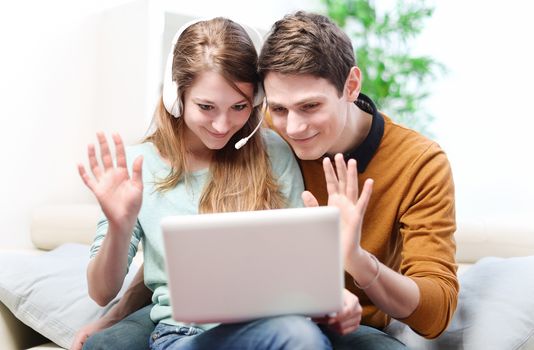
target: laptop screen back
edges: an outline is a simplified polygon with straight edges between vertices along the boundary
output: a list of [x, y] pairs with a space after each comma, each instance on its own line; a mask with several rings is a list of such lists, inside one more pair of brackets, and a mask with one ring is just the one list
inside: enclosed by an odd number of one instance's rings
[[339, 210], [331, 207], [319, 207], [243, 212], [239, 212], [166, 217], [161, 224], [165, 248], [166, 264], [173, 317], [176, 321], [194, 323], [220, 323], [244, 321], [264, 317], [288, 314], [298, 314], [310, 316], [322, 316], [342, 309], [343, 269], [339, 232]]

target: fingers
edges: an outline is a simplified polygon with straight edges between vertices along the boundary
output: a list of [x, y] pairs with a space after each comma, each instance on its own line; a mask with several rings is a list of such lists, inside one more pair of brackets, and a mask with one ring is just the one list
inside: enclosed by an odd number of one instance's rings
[[140, 188], [142, 188], [143, 184], [142, 179], [142, 170], [143, 156], [138, 156], [134, 161], [132, 168], [132, 179], [136, 185], [141, 186]]
[[356, 207], [357, 212], [363, 217], [368, 205], [372, 192], [373, 185], [374, 181], [371, 179], [367, 179], [364, 184], [364, 186], [362, 192], [358, 201]]
[[124, 146], [123, 142], [119, 134], [116, 133], [112, 135], [113, 140], [115, 145], [116, 153], [117, 166], [122, 168], [126, 168], [127, 167], [126, 162], [126, 158]]
[[89, 144], [88, 147], [88, 157], [91, 170], [96, 179], [99, 179], [101, 175], [101, 171], [100, 167], [96, 158], [95, 146], [93, 144]]
[[88, 337], [88, 335], [86, 334], [76, 334], [72, 344], [71, 345], [70, 350], [81, 350], [84, 344]]
[[84, 166], [82, 164], [78, 164], [78, 170], [79, 174], [82, 179], [84, 183], [90, 190], [94, 192], [94, 181], [87, 173]]
[[[340, 194], [347, 197], [353, 204], [357, 204], [357, 208], [361, 214], [365, 213], [372, 192], [373, 180], [369, 179], [365, 181], [362, 193], [359, 195], [357, 164], [356, 160], [350, 159], [346, 164], [342, 154], [339, 153], [335, 155], [334, 159], [336, 166], [336, 170], [334, 170], [331, 160], [327, 157], [323, 159], [323, 168], [325, 176], [329, 200], [335, 198], [334, 194]], [[305, 198], [303, 194], [303, 200], [308, 200]]]
[[327, 193], [328, 191], [329, 196], [338, 193], [338, 180], [334, 170], [332, 166], [331, 161], [327, 156], [323, 161], [323, 168], [325, 176], [327, 188]]
[[342, 335], [344, 335], [352, 332], [358, 328], [360, 324], [361, 318], [360, 314], [351, 314], [350, 317], [345, 316], [345, 318], [340, 318], [341, 316], [337, 318], [330, 318], [326, 323], [330, 329]]
[[341, 153], [337, 153], [334, 158], [336, 169], [334, 169], [329, 158], [325, 158], [323, 161], [323, 166], [327, 187], [328, 194], [331, 195], [335, 193], [339, 193], [345, 195], [354, 203], [356, 203], [358, 196], [358, 180], [357, 165], [355, 160], [351, 159], [346, 163]]
[[328, 323], [331, 328], [337, 332], [344, 335], [353, 331], [358, 328], [361, 320], [362, 308], [357, 297], [349, 291], [344, 290], [344, 304], [343, 308], [334, 319], [331, 319]]
[[347, 181], [346, 193], [348, 198], [355, 204], [358, 199], [358, 194], [359, 192], [358, 183], [357, 162], [353, 159], [348, 160]]
[[[107, 141], [104, 133], [98, 131], [97, 138], [99, 143], [102, 163], [103, 166], [100, 165], [97, 158], [95, 146], [94, 144], [89, 144], [87, 150], [89, 165], [92, 173], [97, 182], [98, 182], [106, 171], [113, 168], [113, 161]], [[116, 148], [117, 162], [117, 167], [126, 169], [127, 165], [126, 160], [126, 155], [123, 142], [119, 134], [113, 134], [112, 137]], [[95, 183], [87, 173], [83, 165], [78, 165], [78, 171], [85, 184], [92, 190], [93, 190]], [[140, 168], [141, 164], [139, 164], [139, 173], [136, 175], [140, 176]]]
[[341, 153], [337, 153], [334, 158], [336, 166], [336, 170], [338, 179], [338, 191], [341, 193], [346, 193], [347, 183], [347, 167], [345, 163], [343, 155]]
[[105, 137], [104, 133], [100, 132], [97, 133], [97, 137], [100, 147], [100, 149], [102, 164], [105, 170], [109, 169], [113, 167], [113, 162], [112, 158], [106, 137]]
[[310, 192], [308, 191], [304, 191], [301, 196], [302, 199], [305, 206], [306, 207], [316, 207], [320, 205], [314, 195]]
[[345, 322], [339, 326], [339, 332], [341, 335], [345, 335], [350, 333], [354, 331], [358, 328], [360, 324], [360, 320], [356, 319], [352, 319], [354, 320], [349, 320], [346, 322]]

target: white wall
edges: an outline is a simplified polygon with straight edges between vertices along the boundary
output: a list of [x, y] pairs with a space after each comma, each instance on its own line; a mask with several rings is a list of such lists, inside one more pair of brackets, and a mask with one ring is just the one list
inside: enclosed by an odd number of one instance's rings
[[86, 143], [93, 142], [95, 131], [120, 132], [127, 144], [138, 141], [146, 132], [159, 91], [161, 64], [161, 48], [164, 26], [164, 9], [182, 13], [184, 18], [225, 15], [267, 30], [277, 17], [302, 7], [310, 8], [309, 1], [301, 0], [290, 2], [280, 0], [259, 2], [240, 0], [218, 1], [114, 0], [14, 0], [0, 2], [0, 40], [2, 47], [0, 58], [0, 121], [2, 129], [0, 160], [2, 167], [0, 177], [0, 247], [30, 246], [28, 231], [32, 210], [40, 205], [94, 202], [92, 196], [79, 179], [76, 168], [77, 163], [85, 161]]
[[424, 32], [417, 49], [421, 53], [430, 54], [448, 66], [449, 74], [438, 82], [428, 105], [436, 118], [433, 129], [438, 141], [447, 152], [453, 167], [457, 191], [457, 210], [459, 220], [475, 220], [485, 222], [489, 225], [525, 225], [533, 229], [532, 216], [534, 212], [534, 138], [532, 134], [534, 127], [533, 97], [534, 65], [534, 48], [532, 37], [534, 22], [531, 17], [534, 10], [533, 3], [519, 0], [510, 0], [505, 3], [494, 1], [467, 1], [453, 0], [437, 2], [436, 11]]
[[2, 133], [0, 140], [0, 163], [2, 167], [0, 174], [0, 243], [3, 247], [28, 245], [29, 219], [33, 208], [45, 204], [88, 202], [93, 200], [78, 176], [75, 164], [85, 160], [86, 143], [93, 142], [95, 131], [102, 130], [107, 132], [120, 131], [128, 142], [138, 139], [146, 129], [147, 49], [147, 1], [95, 1], [91, 2], [73, 1], [53, 1], [45, 2], [33, 1], [2, 2], [0, 25], [0, 40], [2, 47], [0, 62], [0, 113]]
[[185, 7], [182, 1], [170, 0], [161, 0], [162, 6], [170, 11], [176, 12], [195, 17], [202, 17], [225, 16], [246, 24], [250, 24], [260, 29], [265, 30], [269, 29], [273, 23], [287, 13], [301, 9], [310, 10], [315, 10], [321, 7], [320, 0], [265, 0], [261, 1], [255, 0], [238, 0], [212, 1], [206, 0], [188, 1]]
[[[0, 120], [2, 132], [0, 139], [0, 243], [1, 247], [28, 245], [29, 218], [33, 209], [39, 205], [94, 201], [78, 178], [75, 164], [85, 160], [85, 145], [93, 141], [96, 130], [119, 131], [128, 143], [137, 141], [145, 133], [159, 87], [163, 17], [159, 10], [163, 7], [180, 12], [186, 17], [225, 15], [267, 30], [273, 22], [287, 12], [301, 8], [311, 10], [319, 7], [317, 1], [189, 1], [152, 0], [20, 0], [0, 3]], [[417, 45], [418, 52], [432, 55], [447, 65], [451, 73], [436, 84], [434, 94], [428, 104], [436, 119], [433, 130], [437, 139], [447, 152], [453, 167], [457, 187], [458, 219], [497, 221], [509, 224], [528, 222], [534, 210], [533, 161], [534, 140], [529, 135], [533, 126], [531, 84], [534, 77], [532, 41], [528, 34], [534, 32], [534, 25], [529, 17], [532, 9], [528, 2], [509, 0], [504, 7], [494, 2], [452, 0], [437, 3], [437, 9]]]
[[[434, 2], [436, 10], [414, 48], [416, 53], [429, 54], [446, 65], [450, 73], [434, 83], [434, 93], [428, 101], [427, 106], [436, 119], [431, 129], [436, 139], [446, 151], [453, 167], [456, 186], [458, 220], [462, 222], [473, 221], [489, 225], [513, 225], [533, 227], [530, 218], [534, 213], [534, 138], [530, 137], [534, 124], [534, 116], [532, 110], [531, 83], [534, 79], [534, 47], [530, 33], [534, 33], [534, 21], [530, 18], [534, 8], [529, 2], [514, 0], [507, 1], [505, 6], [499, 1], [473, 1], [452, 0]], [[261, 2], [238, 0], [219, 2], [194, 1], [185, 9], [172, 0], [163, 0], [167, 7], [192, 16], [226, 15], [268, 30], [273, 21], [289, 12], [299, 9], [316, 10], [322, 8], [318, 1], [287, 1]], [[379, 8], [387, 8], [395, 4], [397, 0], [382, 0], [375, 3]]]

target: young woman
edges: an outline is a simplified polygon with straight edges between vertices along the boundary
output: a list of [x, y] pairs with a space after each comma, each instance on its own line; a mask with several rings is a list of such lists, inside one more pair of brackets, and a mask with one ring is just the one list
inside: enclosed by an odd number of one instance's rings
[[[144, 283], [153, 292], [150, 318], [157, 325], [150, 338], [150, 349], [216, 348], [221, 349], [304, 349], [308, 348], [321, 349], [327, 342], [315, 323], [303, 317], [296, 316], [278, 317], [231, 325], [187, 325], [172, 320], [163, 258], [163, 249], [159, 223], [164, 216], [171, 215], [229, 211], [256, 210], [301, 206], [302, 180], [297, 164], [287, 144], [272, 131], [253, 132], [260, 121], [258, 77], [256, 69], [257, 55], [252, 42], [242, 26], [223, 17], [186, 25], [178, 31], [167, 67], [163, 95], [155, 114], [155, 131], [140, 144], [125, 150], [120, 136], [113, 135], [116, 152], [115, 165], [104, 134], [98, 134], [101, 161], [99, 165], [94, 145], [88, 147], [88, 156], [92, 177], [81, 164], [78, 170], [84, 182], [97, 198], [105, 217], [98, 225], [87, 273], [90, 296], [100, 305], [108, 304], [117, 294], [139, 243], [143, 242], [144, 264]], [[126, 333], [119, 339], [108, 339], [110, 348], [133, 347], [134, 334]], [[148, 338], [144, 344], [136, 344], [138, 348], [147, 348]]]

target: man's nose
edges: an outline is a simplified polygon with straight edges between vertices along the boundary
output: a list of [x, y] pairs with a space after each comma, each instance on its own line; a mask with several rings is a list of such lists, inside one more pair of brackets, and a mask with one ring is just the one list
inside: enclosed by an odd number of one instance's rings
[[288, 136], [297, 137], [305, 131], [307, 127], [306, 123], [303, 120], [298, 114], [290, 112], [289, 111], [287, 117], [286, 132]]

